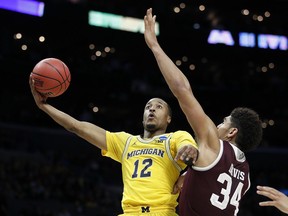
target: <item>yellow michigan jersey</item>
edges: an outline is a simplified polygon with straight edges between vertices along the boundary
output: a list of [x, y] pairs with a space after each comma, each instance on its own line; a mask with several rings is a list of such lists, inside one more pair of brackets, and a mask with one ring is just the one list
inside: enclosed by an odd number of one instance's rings
[[175, 209], [178, 203], [177, 202], [178, 194], [171, 194], [174, 185], [179, 176], [181, 170], [182, 170], [187, 166], [181, 161], [173, 161], [178, 149], [185, 145], [189, 144], [194, 146], [197, 148], [195, 141], [189, 133], [185, 131], [177, 131], [173, 133], [168, 133], [157, 136], [150, 139], [146, 139], [123, 132], [112, 133], [107, 131], [106, 133], [107, 151], [102, 150], [102, 155], [109, 157], [121, 163], [122, 165], [122, 178], [124, 187], [123, 191], [122, 206], [124, 215], [152, 215], [173, 216], [177, 215]]

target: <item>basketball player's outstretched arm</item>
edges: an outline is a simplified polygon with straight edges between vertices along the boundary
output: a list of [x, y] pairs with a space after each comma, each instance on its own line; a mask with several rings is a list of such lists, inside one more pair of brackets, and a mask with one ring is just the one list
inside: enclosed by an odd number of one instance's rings
[[180, 106], [184, 113], [196, 136], [199, 145], [210, 145], [213, 149], [213, 147], [218, 148], [219, 144], [217, 129], [215, 125], [205, 113], [199, 103], [194, 96], [189, 82], [186, 77], [172, 61], [166, 54], [162, 49], [157, 40], [155, 32], [155, 26], [156, 16], [152, 14], [152, 8], [149, 8], [146, 13], [145, 18], [144, 16], [145, 30], [144, 35], [146, 43], [151, 50], [157, 62], [159, 68], [170, 89], [178, 101]]
[[271, 187], [265, 186], [257, 186], [257, 194], [265, 196], [271, 199], [272, 200], [267, 201], [263, 201], [258, 204], [261, 206], [273, 206], [277, 208], [284, 213], [288, 214], [288, 197], [283, 193]]
[[30, 76], [29, 82], [31, 91], [31, 92], [34, 98], [35, 102], [39, 109], [40, 109], [50, 116], [54, 121], [63, 127], [67, 130], [74, 133], [85, 140], [99, 148], [105, 150], [107, 150], [106, 139], [106, 131], [103, 129], [91, 123], [83, 121], [79, 121], [71, 116], [59, 110], [47, 103], [46, 104], [47, 97], [42, 95], [36, 91], [34, 86], [34, 82]]

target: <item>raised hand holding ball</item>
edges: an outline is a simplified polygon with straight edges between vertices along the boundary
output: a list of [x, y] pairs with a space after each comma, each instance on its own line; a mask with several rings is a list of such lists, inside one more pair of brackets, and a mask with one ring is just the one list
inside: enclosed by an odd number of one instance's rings
[[66, 64], [62, 61], [60, 59], [54, 58], [47, 58], [38, 62], [33, 69], [31, 73], [31, 77], [34, 81], [34, 85], [36, 90], [40, 93], [48, 97], [56, 97], [64, 93], [68, 88], [70, 84], [71, 80], [71, 76], [70, 71]]

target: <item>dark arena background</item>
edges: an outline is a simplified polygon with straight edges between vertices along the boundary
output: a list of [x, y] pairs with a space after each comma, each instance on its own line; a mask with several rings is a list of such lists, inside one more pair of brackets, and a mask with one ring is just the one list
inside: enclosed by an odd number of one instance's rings
[[0, 0], [0, 107], [0, 216], [111, 216], [121, 213], [122, 180], [120, 164], [108, 158], [102, 157], [99, 149], [61, 128], [36, 106], [30, 91], [28, 80], [34, 65], [43, 58], [54, 57], [63, 60], [70, 69], [72, 78], [69, 89], [61, 96], [49, 99], [49, 103], [78, 119], [92, 122], [110, 131], [126, 131], [133, 134], [142, 134], [142, 118], [144, 106], [150, 97], [161, 97], [169, 102], [173, 110], [173, 119], [169, 131], [181, 129], [192, 132], [179, 106], [162, 77], [152, 53], [144, 41], [142, 21], [147, 9], [151, 6], [159, 24], [158, 41], [166, 52], [185, 74], [192, 84], [194, 93], [209, 116], [217, 125], [235, 106], [248, 106], [258, 111], [263, 121], [264, 137], [258, 149], [247, 154], [251, 169], [251, 188], [244, 198], [240, 208], [239, 216], [276, 216], [282, 214], [274, 207], [259, 207], [258, 202], [265, 199], [256, 194], [256, 184], [269, 185], [287, 193], [288, 187], [288, 145], [287, 141], [288, 127], [288, 27], [288, 0], [239, 1], [141, 0], [46, 0], [42, 1], [18, 0]]

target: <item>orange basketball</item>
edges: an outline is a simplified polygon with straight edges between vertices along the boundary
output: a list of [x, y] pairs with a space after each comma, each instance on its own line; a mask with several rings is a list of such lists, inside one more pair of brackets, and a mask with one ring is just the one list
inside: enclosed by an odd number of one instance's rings
[[49, 97], [55, 97], [60, 95], [64, 93], [68, 88], [70, 84], [71, 78], [70, 70], [69, 69], [64, 62], [59, 59], [55, 58], [46, 58], [37, 63], [31, 72], [32, 78], [34, 81], [35, 87], [37, 91]]

